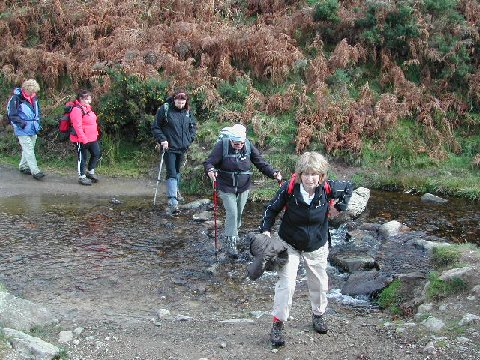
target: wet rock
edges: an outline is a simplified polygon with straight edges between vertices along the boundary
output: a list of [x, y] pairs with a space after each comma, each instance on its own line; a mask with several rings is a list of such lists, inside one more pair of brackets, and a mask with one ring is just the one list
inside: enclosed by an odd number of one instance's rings
[[8, 328], [4, 328], [3, 332], [5, 336], [16, 350], [19, 353], [25, 358], [32, 359], [45, 360], [49, 360], [54, 358], [59, 355], [59, 348], [51, 344], [46, 342], [39, 338], [31, 336], [20, 331]]
[[446, 203], [449, 201], [447, 200], [437, 196], [430, 193], [424, 193], [426, 194], [422, 195], [421, 200], [425, 202], [435, 203], [439, 204]]
[[193, 215], [193, 220], [202, 222], [211, 220], [212, 218], [212, 213], [209, 211], [202, 211], [204, 212], [197, 213]]
[[409, 229], [408, 227], [395, 220], [386, 223], [380, 226], [379, 230], [379, 234], [380, 234], [382, 238], [387, 239], [400, 233], [408, 231]]
[[359, 271], [351, 274], [344, 285], [341, 290], [342, 294], [346, 295], [355, 296], [361, 295], [372, 296], [380, 292], [384, 288], [390, 284], [393, 280], [392, 276], [382, 272], [378, 271]]
[[379, 269], [379, 265], [378, 265], [373, 257], [367, 255], [343, 253], [344, 254], [336, 254], [329, 257], [331, 264], [337, 267], [346, 272], [352, 273], [356, 271], [363, 270]]
[[429, 241], [424, 239], [415, 239], [411, 242], [415, 245], [421, 248], [430, 252], [436, 247], [449, 246], [453, 245], [452, 244], [444, 242], [433, 241]]
[[203, 206], [212, 204], [210, 199], [199, 199], [192, 202], [185, 204], [179, 206], [180, 209], [196, 209]]

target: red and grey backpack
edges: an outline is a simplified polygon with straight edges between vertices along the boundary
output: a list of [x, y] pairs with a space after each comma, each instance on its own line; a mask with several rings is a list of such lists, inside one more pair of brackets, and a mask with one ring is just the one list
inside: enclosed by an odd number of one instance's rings
[[74, 107], [79, 107], [82, 111], [82, 115], [86, 115], [81, 106], [77, 105], [76, 106], [74, 102], [71, 101], [67, 101], [69, 102], [65, 103], [64, 110], [64, 114], [59, 118], [58, 123], [58, 128], [61, 133], [66, 133], [76, 135], [73, 127], [71, 123], [70, 114]]

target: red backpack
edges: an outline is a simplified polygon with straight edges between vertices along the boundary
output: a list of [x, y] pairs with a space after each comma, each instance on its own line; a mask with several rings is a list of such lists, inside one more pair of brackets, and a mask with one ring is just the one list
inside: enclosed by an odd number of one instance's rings
[[64, 109], [64, 113], [60, 118], [58, 121], [58, 127], [60, 132], [63, 133], [67, 133], [75, 135], [75, 131], [71, 123], [70, 114], [73, 108], [76, 107], [82, 109], [82, 114], [85, 115], [82, 108], [71, 101], [69, 101], [65, 104]]

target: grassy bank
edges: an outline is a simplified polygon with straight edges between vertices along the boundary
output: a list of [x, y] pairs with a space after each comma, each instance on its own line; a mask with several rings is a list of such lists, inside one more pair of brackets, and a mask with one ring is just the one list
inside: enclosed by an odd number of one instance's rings
[[[480, 199], [479, 167], [468, 163], [468, 159], [450, 155], [445, 161], [425, 165], [420, 158], [411, 158], [411, 165], [384, 163], [385, 153], [380, 152], [376, 155], [379, 160], [359, 161], [350, 165], [345, 163], [345, 158], [330, 159], [332, 166], [330, 177], [335, 178], [347, 177], [353, 180], [357, 186], [363, 186], [373, 189], [383, 189], [395, 191], [403, 191], [412, 190], [466, 198], [476, 200]], [[103, 176], [140, 178], [145, 177], [156, 177], [160, 158], [152, 143], [142, 146], [134, 145], [124, 141], [116, 141], [106, 136], [101, 141], [103, 155], [96, 171]], [[71, 176], [76, 175], [76, 160], [74, 147], [67, 141], [61, 141], [48, 134], [44, 134], [38, 138], [37, 155], [40, 166], [45, 172]], [[194, 143], [188, 152], [182, 173], [183, 179], [181, 186], [184, 193], [202, 195], [211, 193], [211, 185], [203, 172], [202, 162], [206, 159], [211, 149], [211, 143], [206, 144], [204, 136], [200, 130], [200, 138], [205, 141]], [[284, 144], [279, 147], [272, 147], [263, 151], [264, 157], [286, 176], [293, 172], [297, 157], [294, 153], [293, 145]], [[17, 167], [20, 157], [20, 147], [10, 128], [1, 130], [0, 145], [1, 163]], [[278, 187], [275, 182], [263, 176], [255, 170], [255, 180], [251, 200], [265, 200], [271, 198]]]

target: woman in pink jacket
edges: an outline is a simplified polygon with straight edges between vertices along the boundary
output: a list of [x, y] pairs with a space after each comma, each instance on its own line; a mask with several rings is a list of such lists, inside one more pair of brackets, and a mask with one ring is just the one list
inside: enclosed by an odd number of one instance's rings
[[[100, 147], [98, 141], [98, 127], [96, 114], [92, 111], [91, 104], [92, 99], [90, 91], [82, 90], [78, 95], [75, 101], [74, 106], [70, 114], [70, 118], [73, 128], [70, 135], [70, 139], [76, 146], [78, 162], [77, 166], [79, 178], [78, 182], [82, 185], [89, 185], [98, 182], [98, 178], [95, 174], [95, 169], [101, 154]], [[90, 156], [87, 167], [87, 160], [88, 152]]]

